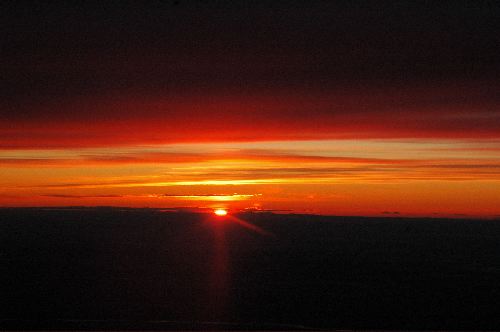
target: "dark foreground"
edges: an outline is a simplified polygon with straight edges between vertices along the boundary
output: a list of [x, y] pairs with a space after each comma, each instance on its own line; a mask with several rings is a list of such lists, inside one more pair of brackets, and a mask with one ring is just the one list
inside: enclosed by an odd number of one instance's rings
[[204, 214], [163, 212], [137, 209], [126, 210], [99, 208], [64, 210], [21, 209], [0, 209], [0, 236], [1, 296], [0, 329], [291, 329], [303, 326], [345, 329], [431, 329], [435, 330], [500, 329], [500, 221], [333, 217], [263, 214], [242, 214], [237, 217], [274, 234], [270, 237], [254, 231], [229, 218], [223, 219]]

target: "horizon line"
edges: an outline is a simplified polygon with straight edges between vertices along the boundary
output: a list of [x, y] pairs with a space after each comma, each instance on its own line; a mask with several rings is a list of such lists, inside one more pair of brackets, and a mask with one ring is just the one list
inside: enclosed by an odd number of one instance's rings
[[[264, 214], [306, 216], [342, 218], [367, 218], [378, 219], [382, 218], [399, 219], [443, 219], [466, 220], [496, 220], [500, 221], [500, 215], [487, 215], [451, 214], [438, 213], [428, 214], [408, 214], [396, 212], [383, 211], [378, 214], [360, 214], [344, 215], [326, 214], [311, 212], [304, 212], [282, 209], [252, 209], [228, 209], [230, 214]], [[97, 210], [101, 209], [120, 210], [145, 210], [162, 212], [199, 214], [209, 214], [213, 212], [214, 208], [206, 207], [151, 207], [109, 206], [105, 205], [101, 206], [79, 206], [75, 205], [73, 206], [0, 206], [0, 210], [20, 210], [24, 209], [37, 210]]]

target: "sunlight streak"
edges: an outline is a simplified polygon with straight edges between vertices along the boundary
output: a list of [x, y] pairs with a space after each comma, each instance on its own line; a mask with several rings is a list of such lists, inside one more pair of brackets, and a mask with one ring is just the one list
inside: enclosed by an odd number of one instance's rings
[[263, 236], [270, 237], [274, 237], [276, 236], [272, 233], [263, 229], [262, 228], [243, 220], [233, 215], [231, 215], [230, 217], [229, 215], [230, 222], [231, 221], [235, 222], [244, 227], [250, 230]]

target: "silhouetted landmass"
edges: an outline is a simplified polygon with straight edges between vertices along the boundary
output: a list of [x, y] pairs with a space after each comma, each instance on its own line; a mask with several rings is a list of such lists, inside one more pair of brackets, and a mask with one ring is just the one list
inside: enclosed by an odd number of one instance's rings
[[207, 329], [207, 325], [215, 329], [291, 329], [303, 326], [346, 329], [500, 329], [500, 221], [489, 220], [335, 217], [264, 213], [248, 213], [235, 216], [274, 235], [265, 236], [227, 218], [218, 218], [206, 213], [162, 212], [152, 209], [87, 208], [58, 209], [0, 209], [1, 329]]

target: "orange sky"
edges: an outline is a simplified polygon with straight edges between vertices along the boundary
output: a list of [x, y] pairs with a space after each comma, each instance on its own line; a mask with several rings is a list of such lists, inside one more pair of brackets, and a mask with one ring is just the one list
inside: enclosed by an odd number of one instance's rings
[[5, 206], [95, 206], [172, 207], [201, 207], [239, 209], [278, 210], [288, 212], [351, 215], [434, 215], [443, 216], [463, 214], [486, 217], [499, 215], [500, 179], [500, 142], [495, 140], [364, 139], [360, 140], [285, 141], [214, 143], [193, 143], [91, 148], [39, 149], [8, 149], [0, 151], [0, 205]]
[[0, 206], [62, 206], [212, 207], [352, 215], [469, 215], [487, 217], [500, 216], [500, 40], [499, 5], [495, 3], [439, 2], [379, 2], [363, 5], [339, 1], [178, 1], [105, 3], [101, 2], [34, 4], [17, 1], [0, 9], [2, 32], [0, 51]]
[[276, 87], [243, 91], [229, 88], [177, 92], [128, 92], [0, 102], [4, 115], [0, 120], [0, 206], [80, 206], [187, 207], [272, 210], [286, 212], [355, 215], [426, 215], [439, 216], [464, 215], [491, 217], [500, 215], [500, 117], [497, 93], [499, 85], [491, 80], [463, 80], [419, 84], [413, 83], [358, 86], [283, 88]]

